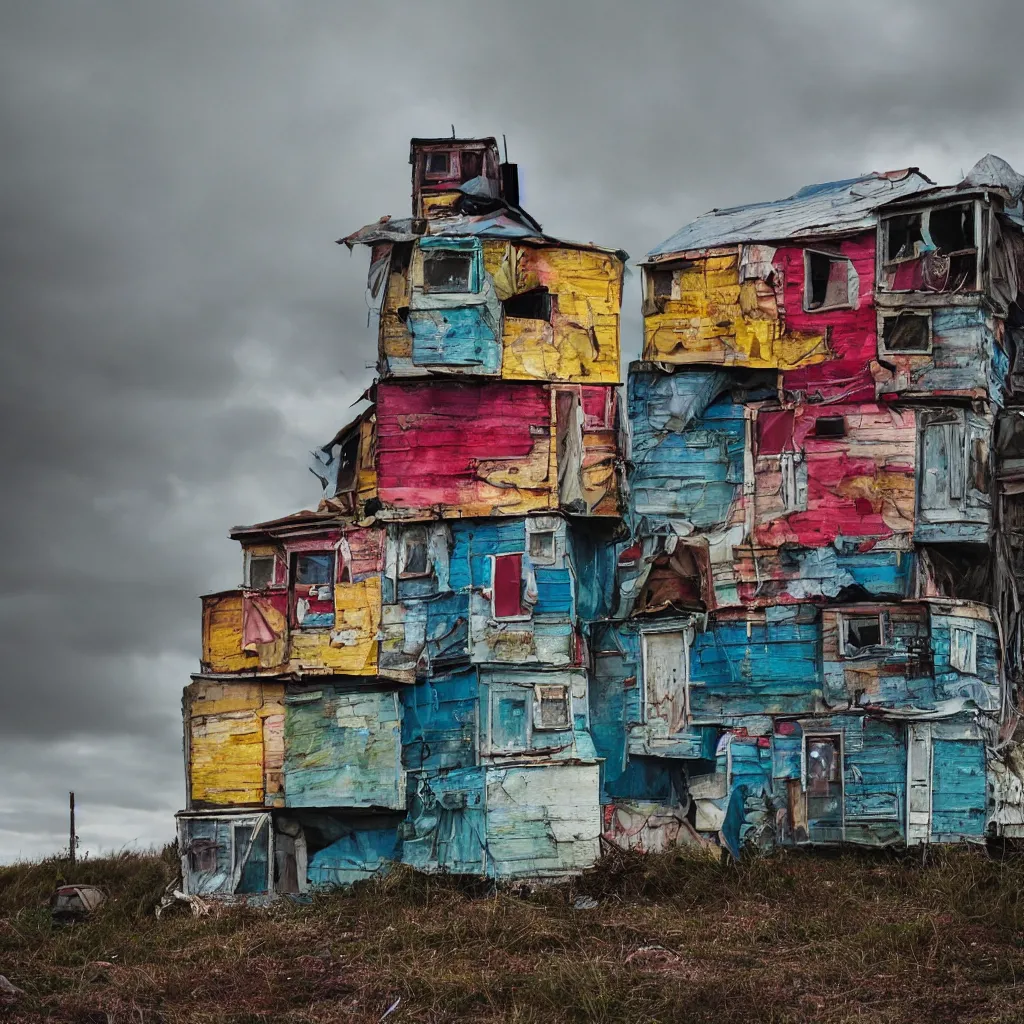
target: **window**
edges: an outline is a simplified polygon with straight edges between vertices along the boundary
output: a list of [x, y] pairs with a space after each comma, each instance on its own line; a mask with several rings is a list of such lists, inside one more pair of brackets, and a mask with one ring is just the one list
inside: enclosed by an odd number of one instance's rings
[[558, 685], [537, 685], [535, 689], [534, 714], [534, 730], [565, 730], [571, 728], [570, 696], [569, 687], [563, 683]]
[[254, 555], [248, 554], [246, 560], [246, 573], [245, 586], [250, 589], [257, 590], [264, 590], [272, 585], [274, 577], [275, 559], [273, 555]]
[[805, 249], [805, 286], [804, 307], [806, 311], [812, 311], [851, 307], [857, 295], [852, 295], [851, 279], [855, 277], [851, 261], [844, 257]]
[[919, 211], [897, 214], [884, 219], [882, 223], [883, 253], [881, 286], [891, 291], [918, 291], [941, 292], [972, 291], [978, 288], [978, 249], [976, 228], [977, 204], [972, 200]]
[[422, 527], [413, 527], [405, 531], [402, 535], [401, 560], [399, 571], [400, 577], [405, 578], [429, 576], [431, 570], [426, 529]]
[[781, 452], [780, 457], [780, 494], [784, 510], [783, 515], [807, 510], [808, 480], [807, 465], [802, 452]]
[[191, 870], [197, 872], [212, 872], [216, 870], [217, 864], [217, 843], [208, 839], [194, 839], [189, 846], [189, 856]]
[[429, 251], [424, 254], [423, 287], [424, 292], [463, 293], [472, 291], [471, 284], [473, 256], [450, 250]]
[[360, 433], [358, 429], [342, 441], [339, 447], [337, 485], [334, 494], [339, 495], [356, 490], [358, 474], [358, 464], [360, 444]]
[[974, 630], [954, 626], [951, 630], [950, 643], [950, 666], [955, 670], [971, 674], [976, 674], [976, 634]]
[[816, 827], [840, 827], [843, 819], [843, 788], [841, 738], [837, 736], [812, 736], [805, 737], [806, 793], [806, 806], [808, 823], [812, 830]]
[[842, 656], [850, 658], [874, 652], [883, 646], [883, 638], [882, 619], [880, 615], [848, 616], [844, 614], [841, 618], [842, 630]]
[[882, 320], [882, 351], [886, 354], [928, 354], [932, 351], [931, 318], [928, 312], [904, 311], [893, 315], [883, 315]]
[[333, 552], [314, 552], [294, 555], [294, 584], [323, 585], [329, 585], [333, 583], [333, 575], [334, 557]]
[[671, 269], [647, 270], [651, 297], [655, 299], [659, 298], [672, 299], [675, 273]]
[[426, 154], [425, 175], [427, 178], [442, 179], [449, 177], [451, 173], [451, 154], [448, 152], [430, 152]]
[[815, 437], [822, 438], [837, 438], [846, 436], [846, 426], [844, 417], [840, 416], [821, 416], [816, 419], [815, 424]]
[[549, 565], [555, 563], [556, 553], [556, 546], [555, 531], [536, 531], [528, 533], [528, 551], [531, 561], [536, 564]]
[[546, 288], [539, 288], [511, 297], [503, 302], [503, 308], [506, 317], [551, 321], [552, 305], [550, 293]]
[[491, 691], [491, 712], [490, 745], [492, 752], [514, 752], [528, 750], [530, 743], [530, 720], [528, 716], [529, 692], [523, 688], [505, 689]]
[[530, 613], [522, 607], [522, 553], [492, 556], [492, 614], [495, 619], [515, 619], [528, 618]]

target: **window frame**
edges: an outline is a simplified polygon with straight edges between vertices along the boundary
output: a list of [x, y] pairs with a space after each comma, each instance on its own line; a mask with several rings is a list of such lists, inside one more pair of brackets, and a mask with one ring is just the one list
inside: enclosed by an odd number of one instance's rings
[[[641, 631], [641, 656], [640, 673], [641, 701], [641, 723], [646, 725], [651, 721], [649, 692], [650, 688], [648, 676], [650, 665], [650, 656], [648, 650], [649, 637], [667, 635], [680, 635], [682, 642], [682, 691], [683, 703], [682, 726], [687, 728], [692, 721], [691, 698], [691, 686], [695, 685], [691, 679], [690, 664], [692, 645], [690, 630], [686, 625], [674, 624], [660, 628], [645, 629]], [[669, 735], [675, 735], [671, 731], [671, 722]]]
[[[534, 727], [534, 711], [533, 704], [535, 699], [532, 688], [527, 685], [509, 684], [497, 684], [490, 682], [488, 689], [487, 750], [489, 755], [497, 756], [523, 754], [531, 751]], [[504, 747], [496, 744], [494, 725], [498, 703], [503, 699], [517, 699], [521, 691], [524, 703], [524, 720], [525, 738], [522, 746]]]
[[[850, 294], [850, 270], [854, 268], [852, 258], [843, 254], [830, 252], [824, 249], [811, 247], [803, 250], [804, 279], [803, 298], [803, 311], [810, 314], [855, 308], [855, 301]], [[842, 262], [846, 265], [847, 272], [846, 283], [846, 301], [841, 303], [822, 304], [817, 306], [811, 306], [812, 290], [810, 267], [812, 256], [827, 258], [831, 263]]]
[[[874, 656], [876, 651], [883, 655], [888, 649], [886, 615], [882, 610], [876, 613], [866, 612], [861, 613], [851, 612], [839, 612], [839, 653], [841, 658], [845, 660], [853, 660], [861, 658]], [[851, 647], [847, 636], [848, 626], [855, 619], [867, 620], [873, 618], [877, 620], [879, 632], [879, 644], [865, 647]]]
[[533, 618], [532, 609], [514, 616], [499, 616], [496, 612], [495, 602], [497, 589], [495, 584], [496, 576], [496, 562], [498, 558], [519, 556], [520, 562], [520, 575], [519, 608], [523, 608], [522, 586], [523, 580], [523, 566], [528, 557], [526, 552], [500, 552], [502, 553], [487, 555], [490, 566], [490, 610], [492, 622], [522, 622], [529, 621]]
[[[256, 554], [246, 550], [244, 559], [243, 572], [243, 589], [261, 591], [270, 589], [275, 586], [277, 575], [277, 556], [273, 554]], [[252, 579], [252, 566], [254, 561], [264, 561], [268, 559], [271, 563], [269, 580], [265, 587], [260, 587], [253, 584]]]
[[[400, 535], [398, 575], [399, 579], [420, 579], [430, 577], [433, 573], [433, 566], [430, 555], [429, 539], [429, 533], [426, 527], [418, 526], [404, 528]], [[425, 567], [423, 571], [411, 571], [407, 568], [409, 557], [409, 542], [422, 543], [424, 551], [424, 561]]]
[[[431, 150], [424, 153], [423, 173], [424, 181], [438, 182], [452, 180], [459, 177], [459, 163], [457, 150]], [[431, 157], [444, 156], [446, 160], [446, 168], [443, 172], [430, 170], [430, 163]]]
[[[977, 647], [978, 633], [976, 628], [951, 624], [950, 630], [949, 651], [950, 649], [949, 663], [952, 670], [971, 675], [977, 675]], [[970, 637], [969, 655], [965, 663], [959, 664], [959, 656], [954, 662], [954, 651], [959, 650], [954, 643], [954, 637], [956, 633], [964, 634]]]
[[[527, 549], [525, 553], [531, 563], [536, 566], [554, 566], [557, 561], [557, 532], [555, 528], [543, 529], [528, 530], [526, 547]], [[534, 538], [550, 538], [550, 554], [538, 554], [533, 551]]]
[[[931, 356], [933, 352], [933, 318], [931, 309], [901, 309], [893, 312], [879, 311], [877, 328], [878, 346], [879, 355], [887, 357], [900, 356]], [[885, 323], [889, 320], [897, 321], [903, 317], [915, 317], [925, 320], [927, 327], [927, 343], [924, 349], [889, 349], [885, 337]]]
[[[808, 470], [806, 456], [802, 450], [783, 451], [778, 454], [780, 478], [780, 488], [779, 493], [783, 508], [782, 515], [790, 515], [808, 511]], [[791, 466], [793, 481], [791, 494], [788, 483]]]
[[[572, 694], [570, 683], [538, 683], [534, 685], [533, 722], [533, 732], [567, 732], [573, 730]], [[544, 691], [551, 691], [560, 690], [565, 712], [565, 725], [544, 725], [542, 718], [542, 703], [544, 699]]]
[[[452, 248], [432, 247], [422, 251], [423, 268], [422, 275], [422, 292], [427, 295], [472, 295], [478, 292], [474, 287], [475, 267], [475, 252]], [[468, 268], [465, 288], [436, 287], [429, 284], [427, 278], [427, 265], [434, 261], [439, 262], [444, 259], [457, 259], [465, 262]]]
[[[333, 588], [337, 579], [337, 552], [333, 548], [324, 549], [293, 551], [289, 577], [289, 582], [292, 589], [297, 586], [329, 586]], [[299, 581], [298, 576], [298, 564], [300, 559], [312, 556], [327, 556], [330, 562], [329, 574], [330, 578], [327, 582], [319, 582]]]

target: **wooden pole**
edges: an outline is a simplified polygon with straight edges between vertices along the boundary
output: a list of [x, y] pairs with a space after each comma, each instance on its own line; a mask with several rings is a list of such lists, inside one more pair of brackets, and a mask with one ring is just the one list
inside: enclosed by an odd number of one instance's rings
[[75, 796], [74, 791], [71, 791], [69, 800], [70, 816], [69, 843], [69, 855], [70, 863], [73, 867], [76, 862], [76, 845], [75, 822]]

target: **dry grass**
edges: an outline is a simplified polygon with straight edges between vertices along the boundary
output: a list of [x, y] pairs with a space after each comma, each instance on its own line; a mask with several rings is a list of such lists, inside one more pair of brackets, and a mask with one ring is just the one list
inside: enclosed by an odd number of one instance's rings
[[[74, 879], [103, 885], [113, 897], [94, 920], [68, 928], [52, 929], [45, 901], [67, 867], [61, 860], [0, 869], [0, 971], [25, 991], [7, 1019], [106, 1024], [376, 1021], [400, 998], [387, 1024], [406, 1022], [655, 1022], [1024, 1021], [1018, 978], [1024, 983], [1024, 859], [993, 860], [980, 851], [937, 850], [923, 867], [916, 858], [786, 855], [730, 866], [680, 855], [610, 857], [597, 871], [569, 885], [516, 891], [401, 871], [349, 891], [318, 896], [311, 905], [280, 904], [269, 911], [225, 910], [211, 917], [155, 919], [151, 911], [173, 869], [170, 855], [128, 856], [85, 863]], [[599, 900], [596, 909], [573, 909], [581, 894]]]

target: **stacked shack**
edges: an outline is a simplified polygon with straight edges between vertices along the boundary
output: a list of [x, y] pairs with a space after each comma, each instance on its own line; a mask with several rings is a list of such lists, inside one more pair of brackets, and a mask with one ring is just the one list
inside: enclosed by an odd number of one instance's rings
[[959, 186], [941, 189], [915, 169], [808, 187], [786, 200], [711, 212], [683, 228], [643, 260], [643, 359], [630, 365], [625, 396], [619, 382], [619, 325], [625, 253], [551, 238], [519, 204], [517, 167], [501, 160], [494, 139], [412, 141], [412, 217], [372, 223], [340, 241], [369, 249], [368, 297], [379, 312], [377, 377], [358, 416], [313, 454], [311, 468], [324, 490], [318, 509], [231, 531], [242, 548], [243, 586], [203, 598], [203, 663], [184, 696], [187, 809], [178, 815], [185, 889], [194, 895], [254, 899], [366, 878], [390, 864], [495, 877], [562, 877], [594, 864], [604, 844], [649, 851], [687, 842], [739, 856], [744, 848], [845, 843], [898, 846], [1024, 836], [1024, 762], [1015, 743], [1021, 680], [1020, 590], [1024, 581], [1024, 180], [997, 158], [985, 157]]
[[365, 877], [395, 859], [419, 868], [500, 876], [562, 876], [597, 860], [601, 827], [600, 763], [590, 729], [589, 662], [580, 566], [620, 528], [619, 322], [625, 253], [551, 239], [519, 205], [516, 165], [500, 162], [495, 140], [416, 139], [411, 143], [412, 218], [384, 218], [341, 240], [370, 249], [369, 294], [379, 308], [378, 378], [366, 395], [366, 409], [313, 455], [312, 468], [324, 488], [319, 510], [231, 531], [243, 549], [244, 587], [204, 598], [204, 662], [185, 696], [188, 809], [179, 819], [188, 891], [222, 895], [288, 892]]
[[738, 855], [744, 845], [847, 843], [878, 845], [956, 842], [1021, 831], [1014, 730], [1020, 681], [1021, 477], [1004, 457], [1022, 451], [1015, 373], [1021, 342], [1021, 181], [1004, 162], [989, 157], [956, 188], [939, 188], [915, 169], [811, 186], [782, 201], [710, 212], [650, 251], [643, 265], [644, 358], [628, 371], [628, 414], [632, 432], [628, 548], [618, 555], [615, 601], [593, 633], [592, 717], [605, 765], [605, 797], [635, 829], [644, 812], [686, 814], [696, 830]]

